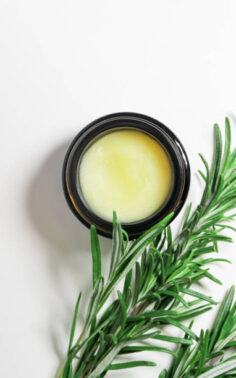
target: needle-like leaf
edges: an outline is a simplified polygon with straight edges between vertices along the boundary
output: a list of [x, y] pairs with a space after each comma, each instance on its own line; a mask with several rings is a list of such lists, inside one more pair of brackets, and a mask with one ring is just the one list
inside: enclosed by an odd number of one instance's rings
[[113, 364], [108, 367], [109, 370], [118, 370], [122, 369], [133, 368], [143, 366], [147, 366], [152, 367], [157, 365], [153, 362], [149, 361], [133, 361], [124, 363]]
[[68, 352], [69, 353], [73, 343], [74, 335], [77, 321], [79, 306], [82, 293], [80, 292], [76, 303], [74, 313], [71, 329], [69, 341]]
[[92, 257], [93, 277], [93, 286], [94, 288], [96, 284], [98, 279], [101, 275], [101, 255], [100, 246], [96, 229], [92, 224], [90, 229], [91, 237], [91, 245]]

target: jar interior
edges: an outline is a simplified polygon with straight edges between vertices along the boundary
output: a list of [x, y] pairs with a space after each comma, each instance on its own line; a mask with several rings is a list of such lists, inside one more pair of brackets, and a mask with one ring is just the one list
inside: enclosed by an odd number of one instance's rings
[[116, 211], [118, 217], [122, 224], [133, 224], [142, 222], [160, 212], [169, 200], [173, 191], [175, 179], [175, 174], [171, 157], [165, 146], [156, 138], [151, 134], [137, 128], [125, 127], [115, 127], [117, 128], [107, 130], [94, 137], [86, 146], [82, 152], [78, 161], [76, 178], [77, 190], [86, 207], [100, 218], [111, 223], [113, 211]]

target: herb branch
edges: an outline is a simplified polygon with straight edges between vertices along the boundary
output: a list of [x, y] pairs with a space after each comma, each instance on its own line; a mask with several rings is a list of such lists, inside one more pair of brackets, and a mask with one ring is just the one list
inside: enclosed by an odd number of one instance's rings
[[[127, 354], [151, 350], [168, 353], [175, 357], [174, 370], [184, 369], [179, 356], [186, 351], [186, 359], [191, 361], [193, 348], [208, 337], [209, 331], [198, 337], [191, 328], [184, 325], [183, 321], [190, 319], [210, 310], [216, 303], [211, 297], [191, 288], [192, 283], [199, 282], [203, 277], [220, 284], [222, 283], [210, 273], [209, 264], [218, 261], [230, 262], [211, 254], [218, 251], [218, 242], [232, 242], [231, 238], [224, 233], [227, 228], [234, 229], [227, 223], [235, 218], [234, 210], [236, 206], [236, 150], [230, 151], [231, 137], [229, 120], [226, 119], [224, 148], [219, 125], [214, 125], [214, 156], [210, 167], [204, 157], [200, 154], [205, 170], [198, 172], [206, 185], [199, 205], [193, 210], [188, 206], [182, 226], [177, 236], [173, 238], [171, 228], [168, 224], [174, 214], [171, 214], [146, 232], [136, 240], [130, 241], [114, 213], [111, 261], [109, 274], [106, 281], [102, 275], [100, 246], [95, 227], [91, 226], [91, 244], [93, 267], [93, 289], [88, 306], [84, 327], [79, 337], [75, 336], [81, 294], [78, 296], [73, 319], [66, 362], [60, 374], [60, 378], [73, 378], [86, 377], [91, 378], [104, 377], [109, 370], [129, 368], [137, 366], [154, 366], [154, 362], [141, 360], [123, 363], [112, 363], [118, 354]], [[136, 345], [146, 341], [157, 341], [162, 340], [181, 346], [177, 354], [170, 349], [159, 346]], [[162, 325], [171, 325], [185, 332], [185, 337], [172, 337], [164, 333]], [[219, 340], [217, 334], [210, 349], [205, 349], [206, 359], [201, 361], [201, 370]], [[111, 293], [116, 292], [116, 299], [110, 304]], [[171, 373], [163, 372], [161, 377], [172, 377]], [[123, 288], [120, 292], [116, 286], [123, 281]]]
[[[226, 376], [235, 376], [236, 372], [236, 301], [234, 301], [234, 287], [232, 286], [223, 301], [211, 330], [202, 330], [197, 340], [190, 345], [182, 344], [177, 351], [177, 356], [168, 373], [165, 369], [160, 373], [159, 378], [188, 378], [192, 377], [207, 378], [212, 378]], [[185, 336], [186, 340], [190, 340], [187, 334]]]

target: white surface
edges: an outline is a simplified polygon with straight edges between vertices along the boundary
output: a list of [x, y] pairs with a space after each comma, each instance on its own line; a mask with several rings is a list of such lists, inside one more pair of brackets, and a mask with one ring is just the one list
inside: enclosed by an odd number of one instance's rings
[[[236, 5], [235, 0], [183, 1], [132, 0], [106, 1], [14, 0], [2, 0], [0, 4], [0, 104], [1, 156], [0, 162], [1, 182], [1, 207], [0, 220], [1, 242], [0, 287], [1, 300], [0, 327], [0, 377], [37, 378], [54, 377], [60, 360], [65, 352], [73, 307], [79, 288], [88, 294], [91, 274], [88, 231], [78, 223], [67, 207], [62, 194], [60, 177], [62, 162], [68, 143], [81, 127], [97, 117], [115, 111], [137, 111], [155, 117], [173, 129], [182, 141], [188, 152], [193, 172], [198, 168], [200, 163], [197, 153], [201, 150], [207, 157], [211, 156], [212, 142], [212, 123], [217, 122], [223, 124], [225, 115], [231, 115], [234, 132], [234, 147], [236, 142], [235, 111], [236, 77], [235, 23]], [[232, 266], [218, 264], [212, 269], [224, 283], [223, 288], [212, 284], [202, 289], [221, 299], [227, 288], [235, 281], [235, 245], [222, 245], [221, 254], [234, 260]], [[158, 369], [146, 368], [107, 374], [111, 377], [156, 377]], [[194, 201], [200, 196], [199, 180], [193, 175], [190, 196]], [[162, 355], [153, 354], [161, 368], [167, 364], [167, 359]], [[103, 239], [104, 261], [108, 259], [110, 242]], [[201, 325], [210, 323], [214, 312], [198, 319]]]

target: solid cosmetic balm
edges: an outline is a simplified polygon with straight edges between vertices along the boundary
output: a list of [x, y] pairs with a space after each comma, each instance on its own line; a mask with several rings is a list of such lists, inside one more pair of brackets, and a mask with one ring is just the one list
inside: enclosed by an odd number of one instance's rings
[[130, 129], [126, 130], [112, 131], [102, 136], [98, 139], [85, 151], [79, 166], [77, 179], [81, 189], [83, 197], [86, 202], [88, 207], [96, 214], [105, 220], [112, 221], [113, 209], [117, 212], [119, 220], [123, 223], [137, 222], [150, 216], [160, 209], [167, 201], [171, 193], [173, 185], [173, 170], [171, 161], [168, 154], [163, 146], [155, 139], [145, 133]]

